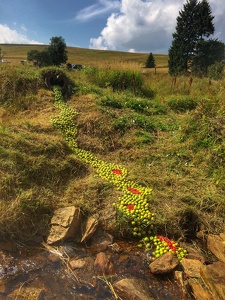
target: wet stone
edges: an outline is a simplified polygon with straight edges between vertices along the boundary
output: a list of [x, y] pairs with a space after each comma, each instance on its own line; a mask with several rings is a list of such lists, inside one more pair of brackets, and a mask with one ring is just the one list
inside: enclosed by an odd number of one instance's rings
[[0, 293], [4, 293], [6, 288], [5, 285], [5, 283], [3, 279], [0, 279]]
[[124, 300], [154, 300], [153, 296], [151, 294], [145, 281], [140, 279], [134, 278], [125, 278], [113, 284], [113, 286], [117, 294]]
[[39, 288], [25, 287], [19, 288], [15, 290], [9, 295], [9, 299], [26, 300], [37, 300], [44, 299], [44, 294], [45, 294], [44, 290]]
[[90, 257], [83, 257], [85, 258], [76, 259], [72, 259], [69, 261], [69, 265], [72, 270], [79, 269], [83, 269], [81, 268], [85, 269], [86, 268], [87, 270], [87, 266], [89, 269], [91, 265], [93, 270], [94, 260]]
[[109, 257], [103, 252], [97, 253], [94, 265], [95, 271], [98, 275], [108, 275], [113, 273], [113, 265]]
[[150, 271], [154, 274], [164, 274], [172, 272], [179, 264], [179, 261], [177, 257], [170, 252], [168, 252], [166, 253], [155, 260], [149, 265]]

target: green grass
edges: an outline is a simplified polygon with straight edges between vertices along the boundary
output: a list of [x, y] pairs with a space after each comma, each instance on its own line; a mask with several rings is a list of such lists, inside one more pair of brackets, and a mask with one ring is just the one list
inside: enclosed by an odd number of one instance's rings
[[[138, 95], [131, 90], [113, 91], [111, 85], [103, 88], [93, 83], [87, 75], [85, 70], [71, 72], [64, 70], [69, 79], [75, 83], [74, 92], [67, 100], [68, 105], [79, 113], [73, 118], [78, 132], [76, 141], [80, 148], [88, 151], [100, 159], [110, 163], [115, 163], [124, 166], [129, 172], [129, 178], [139, 184], [153, 189], [149, 208], [157, 214], [156, 223], [157, 232], [173, 238], [183, 237], [193, 237], [199, 225], [203, 224], [212, 233], [222, 232], [225, 213], [225, 204], [224, 195], [225, 185], [224, 144], [225, 130], [224, 79], [209, 82], [207, 78], [194, 78], [191, 87], [188, 77], [178, 77], [176, 83], [167, 73], [142, 73], [143, 84]], [[46, 89], [40, 70], [27, 66], [15, 66], [8, 64], [0, 67], [0, 88], [1, 92], [0, 107], [0, 206], [2, 213], [0, 217], [0, 238], [10, 237], [21, 239], [28, 239], [35, 235], [46, 235], [48, 231], [48, 223], [55, 208], [73, 204], [81, 207], [83, 213], [89, 214], [98, 213], [101, 221], [107, 229], [118, 235], [126, 235], [126, 229], [115, 226], [115, 220], [110, 217], [115, 212], [111, 204], [117, 200], [119, 193], [111, 184], [97, 177], [93, 169], [75, 157], [58, 131], [52, 126], [50, 119], [58, 114], [59, 110], [53, 106], [54, 98], [53, 92]], [[74, 48], [70, 50], [78, 57], [87, 59], [90, 65], [95, 65], [99, 56], [99, 70], [104, 60], [109, 64], [114, 60], [118, 62], [127, 59], [126, 67], [133, 71], [133, 66], [139, 64], [144, 54], [121, 53]], [[21, 58], [30, 46], [21, 46], [5, 45], [8, 56]]]

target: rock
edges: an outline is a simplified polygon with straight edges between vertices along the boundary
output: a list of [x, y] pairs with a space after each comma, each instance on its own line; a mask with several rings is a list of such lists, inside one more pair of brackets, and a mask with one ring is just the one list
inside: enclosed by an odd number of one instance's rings
[[82, 237], [81, 242], [86, 241], [92, 237], [96, 230], [98, 225], [98, 220], [93, 217], [89, 217], [87, 220], [85, 228], [85, 231]]
[[150, 271], [154, 274], [163, 274], [172, 272], [179, 264], [179, 261], [177, 257], [170, 252], [168, 252], [166, 253], [155, 260], [149, 265]]
[[4, 280], [0, 278], [0, 293], [4, 293], [6, 289]]
[[92, 265], [93, 267], [94, 261], [89, 257], [83, 257], [85, 258], [76, 259], [72, 259], [69, 261], [69, 265], [72, 270], [85, 268], [86, 267]]
[[99, 244], [95, 244], [90, 246], [89, 249], [92, 253], [97, 253], [105, 251], [108, 247], [108, 242], [106, 241], [103, 242]]
[[76, 233], [79, 232], [81, 219], [80, 218], [80, 209], [73, 206], [62, 208], [56, 210], [53, 217], [52, 216], [51, 225], [52, 225], [49, 236], [48, 235], [47, 242], [49, 244], [51, 244], [59, 242], [66, 240], [70, 238], [75, 238]]
[[203, 280], [208, 287], [212, 294], [214, 299], [222, 300], [224, 299], [225, 291], [225, 263], [223, 262], [217, 261], [219, 262], [215, 262], [210, 265], [203, 266], [203, 267], [200, 272]]
[[89, 290], [95, 288], [96, 286], [96, 279], [94, 276], [94, 259], [90, 257], [83, 257], [85, 258], [74, 259], [74, 258], [69, 260], [68, 265], [69, 269], [73, 271], [74, 281], [75, 286], [79, 289], [84, 288]]
[[191, 259], [198, 260], [202, 262], [203, 263], [205, 263], [207, 259], [204, 254], [201, 250], [201, 249], [197, 247], [193, 247], [188, 244], [182, 242], [181, 244], [180, 242], [180, 246], [185, 249], [186, 249], [188, 253], [187, 252], [186, 258]]
[[195, 279], [191, 278], [187, 280], [191, 288], [192, 292], [193, 295], [196, 300], [214, 300], [214, 297], [213, 299], [212, 295], [201, 279]]
[[149, 290], [148, 286], [144, 280], [133, 278], [125, 278], [113, 284], [113, 287], [118, 295], [120, 297], [124, 300], [154, 300], [153, 296], [152, 295]]
[[104, 251], [108, 248], [108, 246], [112, 244], [113, 240], [113, 237], [109, 234], [105, 232], [100, 228], [98, 228], [98, 229], [95, 233], [91, 238], [90, 241], [91, 245], [88, 247], [90, 251], [94, 254]]
[[203, 267], [203, 263], [198, 260], [194, 259], [190, 259], [184, 258], [182, 259], [182, 263], [184, 270], [185, 274], [189, 277], [195, 278], [199, 278], [201, 277], [200, 273], [200, 269]]
[[31, 287], [21, 287], [11, 293], [9, 296], [9, 299], [25, 300], [29, 299], [30, 300], [35, 300], [44, 299], [44, 294], [45, 294], [43, 289]]
[[185, 300], [188, 299], [188, 292], [189, 288], [188, 284], [186, 280], [184, 280], [184, 276], [183, 275], [185, 274], [181, 271], [175, 271], [174, 273], [174, 277], [175, 279], [178, 283], [180, 287], [181, 291], [181, 300]]
[[225, 234], [223, 234], [217, 235], [209, 234], [207, 238], [207, 247], [218, 259], [219, 260], [225, 263]]
[[101, 252], [96, 255], [95, 264], [94, 262], [95, 271], [96, 271], [98, 275], [108, 275], [113, 273], [113, 265], [109, 258], [104, 252]]
[[16, 252], [18, 250], [17, 247], [16, 243], [12, 241], [1, 241], [0, 244], [0, 251], [7, 251], [13, 253], [11, 252]]

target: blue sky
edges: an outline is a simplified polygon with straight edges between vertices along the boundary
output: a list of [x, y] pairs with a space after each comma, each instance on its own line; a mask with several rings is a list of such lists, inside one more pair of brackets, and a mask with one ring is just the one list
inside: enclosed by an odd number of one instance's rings
[[[127, 51], [133, 52], [158, 53], [167, 53], [172, 41], [172, 34], [175, 30], [176, 23], [176, 19], [186, 0], [65, 0], [61, 1], [53, 0], [0, 0], [0, 43], [31, 44], [49, 44], [51, 37], [58, 36], [62, 36], [68, 46], [97, 49]], [[212, 38], [217, 38], [225, 43], [225, 0], [208, 0], [212, 10], [216, 32]]]

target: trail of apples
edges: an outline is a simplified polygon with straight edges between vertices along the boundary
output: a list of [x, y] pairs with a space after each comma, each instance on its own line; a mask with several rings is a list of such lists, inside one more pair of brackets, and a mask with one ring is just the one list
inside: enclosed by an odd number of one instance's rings
[[154, 232], [156, 229], [154, 225], [155, 219], [155, 214], [150, 211], [150, 196], [152, 192], [152, 189], [138, 185], [134, 182], [127, 179], [128, 171], [122, 166], [112, 163], [108, 163], [98, 158], [88, 151], [80, 149], [77, 144], [76, 139], [78, 132], [74, 120], [77, 114], [64, 100], [60, 86], [54, 86], [53, 89], [55, 98], [54, 103], [55, 107], [60, 108], [60, 114], [50, 119], [55, 128], [59, 129], [71, 149], [79, 159], [96, 169], [96, 172], [101, 178], [106, 180], [115, 186], [119, 190], [123, 192], [123, 196], [118, 198], [118, 203], [113, 203], [113, 205], [126, 219], [130, 224], [133, 236], [140, 239], [139, 247], [144, 247], [149, 250], [151, 250], [152, 258], [153, 259], [158, 257], [169, 251], [175, 254], [181, 262], [186, 253], [187, 254], [186, 250], [180, 247], [178, 243], [168, 238], [161, 236], [154, 236]]

